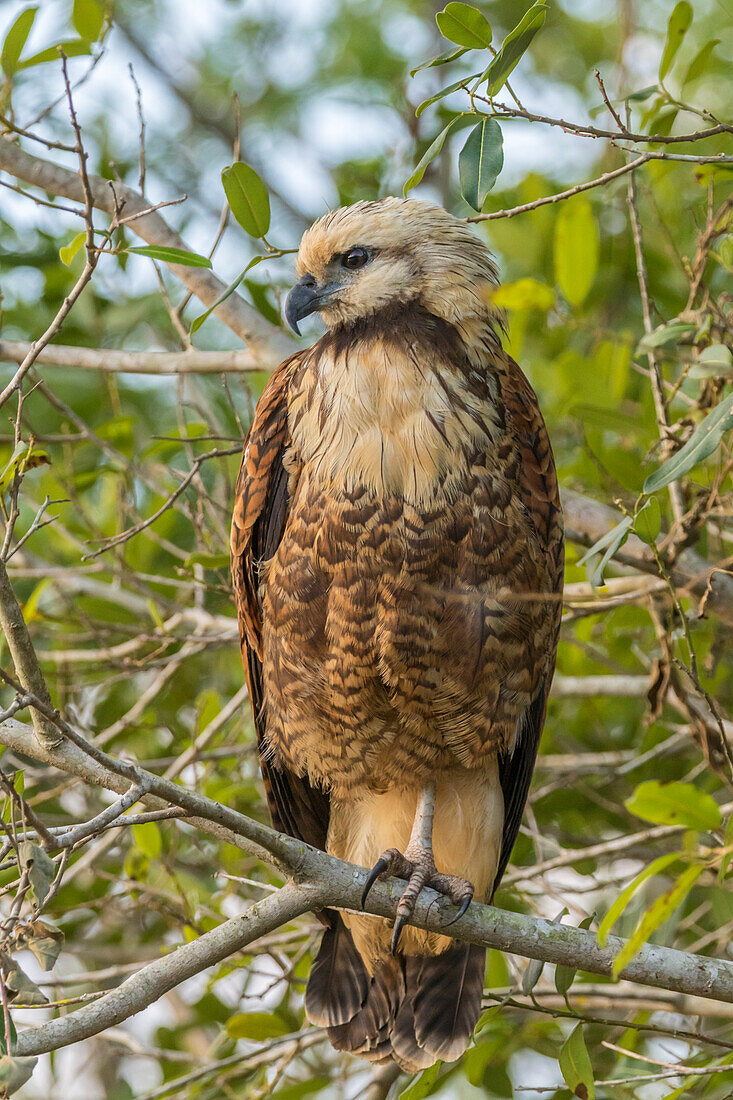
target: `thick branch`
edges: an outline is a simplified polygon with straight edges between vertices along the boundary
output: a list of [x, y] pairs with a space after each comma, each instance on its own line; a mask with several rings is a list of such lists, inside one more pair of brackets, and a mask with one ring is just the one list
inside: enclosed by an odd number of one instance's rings
[[[237, 812], [125, 762], [118, 761], [90, 745], [84, 748], [68, 741], [49, 747], [40, 745], [29, 730], [11, 719], [0, 728], [0, 740], [16, 751], [57, 765], [94, 783], [117, 790], [136, 780], [158, 796], [155, 804], [168, 802], [182, 807], [195, 816], [188, 823], [212, 832], [263, 859], [288, 867], [293, 877], [307, 888], [307, 893], [279, 923], [306, 909], [328, 906], [358, 910], [367, 872], [260, 824]], [[608, 975], [623, 941], [612, 939], [601, 949], [592, 933], [474, 904], [467, 915], [450, 929], [455, 938], [499, 948], [516, 954]], [[648, 945], [630, 963], [621, 976], [631, 981], [733, 1004], [733, 964]], [[162, 982], [152, 982], [158, 997], [178, 981], [241, 947], [241, 925], [230, 922], [219, 931], [222, 938], [203, 939], [200, 956], [187, 953], [176, 964], [164, 959], [151, 965]], [[447, 900], [428, 890], [417, 905], [415, 924], [437, 931], [445, 929], [455, 912]], [[394, 882], [376, 885], [370, 894], [369, 911], [393, 919], [403, 888]], [[56, 1042], [58, 1046], [111, 1026], [97, 1015], [97, 1030]], [[82, 739], [61, 719], [56, 719], [62, 730], [84, 744]], [[120, 1001], [111, 1001], [115, 1022], [119, 1022]], [[89, 1013], [105, 1004], [105, 998], [82, 1010]], [[57, 1021], [62, 1035], [66, 1021]], [[189, 957], [196, 969], [187, 970]], [[147, 977], [141, 986], [151, 990]]]
[[[243, 916], [230, 920], [164, 958], [151, 963], [107, 995], [71, 1014], [19, 1034], [16, 1054], [35, 1055], [88, 1038], [133, 1016], [180, 983], [312, 908], [328, 906], [358, 910], [367, 872], [310, 847], [306, 852], [301, 876], [308, 885], [289, 885], [249, 909]], [[624, 941], [611, 936], [604, 948], [599, 947], [594, 933], [474, 903], [464, 918], [450, 929], [455, 938], [544, 961], [608, 975]], [[733, 963], [705, 958], [654, 945], [645, 945], [620, 975], [624, 980], [733, 1004]], [[412, 924], [442, 932], [455, 913], [448, 900], [430, 890], [425, 890], [419, 899]], [[396, 880], [375, 885], [370, 895], [369, 911], [393, 920], [403, 888]]]
[[[125, 218], [138, 214], [143, 215], [125, 223], [148, 244], [188, 250], [185, 241], [171, 228], [157, 211], [144, 214], [151, 204], [136, 191], [122, 184], [115, 183], [113, 192], [109, 181], [90, 175], [89, 180], [94, 207], [112, 216], [116, 213], [114, 192], [123, 204]], [[273, 367], [293, 351], [294, 344], [284, 333], [265, 319], [234, 292], [215, 311], [223, 322], [247, 343], [249, 350], [263, 367]], [[82, 182], [78, 174], [62, 166], [27, 153], [16, 142], [0, 141], [0, 169], [46, 192], [80, 202], [84, 201]], [[171, 270], [207, 307], [211, 307], [225, 290], [225, 284], [207, 269], [168, 264]]]

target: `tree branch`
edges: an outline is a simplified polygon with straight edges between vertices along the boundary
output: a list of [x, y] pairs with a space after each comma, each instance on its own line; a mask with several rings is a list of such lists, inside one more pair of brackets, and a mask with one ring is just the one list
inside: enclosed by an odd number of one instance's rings
[[306, 912], [319, 901], [319, 893], [306, 886], [287, 885], [276, 893], [254, 904], [241, 915], [226, 922], [195, 940], [179, 947], [172, 953], [145, 966], [105, 996], [73, 1013], [19, 1033], [14, 1055], [23, 1057], [43, 1053], [84, 1040], [124, 1021], [146, 1008], [180, 983], [223, 960], [256, 940]]
[[[262, 363], [248, 350], [220, 351], [202, 351], [194, 350], [163, 352], [133, 352], [52, 344], [46, 347], [36, 355], [36, 363], [51, 366], [119, 373], [135, 373], [153, 375], [240, 373], [263, 370]], [[0, 359], [21, 364], [33, 346], [28, 342], [0, 340]]]
[[[150, 963], [103, 997], [67, 1016], [19, 1033], [15, 1054], [32, 1056], [86, 1039], [127, 1019], [160, 998], [175, 986], [309, 910], [330, 906], [358, 911], [367, 871], [308, 847], [300, 884], [290, 884], [249, 908], [242, 916], [230, 920], [160, 960]], [[623, 941], [610, 936], [606, 947], [599, 947], [595, 933], [473, 903], [464, 918], [450, 929], [455, 938], [531, 958], [609, 976]], [[733, 1004], [733, 964], [653, 945], [644, 945], [621, 974], [624, 980]], [[449, 901], [428, 888], [419, 897], [412, 924], [442, 933], [455, 913]], [[375, 884], [369, 898], [368, 912], [394, 920], [403, 887], [395, 880]]]
[[[150, 210], [150, 203], [136, 191], [123, 184], [115, 183], [113, 192], [109, 181], [95, 176], [88, 177], [94, 207], [114, 217], [117, 212], [115, 201], [124, 203], [126, 215], [142, 215], [127, 223], [134, 232], [149, 244], [188, 250], [186, 243], [166, 222], [158, 211], [143, 213]], [[234, 292], [216, 308], [216, 315], [248, 345], [249, 350], [263, 368], [272, 368], [294, 350], [294, 344], [286, 334], [264, 318]], [[29, 154], [12, 141], [0, 141], [0, 169], [46, 192], [80, 202], [84, 201], [82, 182], [78, 174], [62, 166]], [[208, 307], [213, 306], [227, 286], [207, 269], [169, 264], [170, 270]]]
[[[705, 612], [713, 612], [722, 620], [733, 627], [733, 577], [730, 573], [707, 561], [693, 550], [688, 549], [678, 555], [667, 567], [671, 578], [676, 586], [701, 599], [707, 595]], [[622, 514], [615, 509], [568, 489], [561, 491], [567, 539], [589, 547], [623, 519]], [[659, 571], [652, 549], [632, 534], [623, 547], [615, 553], [614, 559], [623, 564], [632, 566], [642, 572], [657, 575]]]
[[[157, 804], [168, 802], [190, 811], [189, 823], [211, 832], [214, 822], [217, 835], [267, 861], [286, 868], [299, 886], [288, 886], [249, 911], [257, 919], [254, 925], [239, 917], [151, 965], [110, 994], [66, 1018], [42, 1026], [43, 1044], [28, 1037], [19, 1053], [36, 1053], [90, 1036], [142, 1009], [177, 984], [302, 912], [327, 906], [359, 910], [367, 871], [275, 831], [209, 799], [112, 757], [86, 742], [55, 712], [52, 719], [69, 739], [56, 746], [40, 745], [27, 728], [12, 720], [0, 727], [0, 740], [14, 750], [57, 765], [96, 784], [122, 790], [133, 780], [157, 795]], [[610, 937], [607, 946], [600, 948], [593, 933], [473, 903], [465, 917], [450, 927], [455, 938], [607, 976], [624, 941]], [[647, 944], [621, 974], [626, 980], [733, 1004], [733, 964]], [[435, 931], [444, 931], [455, 914], [451, 902], [432, 891], [425, 891], [418, 902], [414, 924]], [[376, 885], [369, 896], [368, 912], [393, 919], [403, 888], [394, 880]], [[264, 911], [267, 928], [258, 921]]]

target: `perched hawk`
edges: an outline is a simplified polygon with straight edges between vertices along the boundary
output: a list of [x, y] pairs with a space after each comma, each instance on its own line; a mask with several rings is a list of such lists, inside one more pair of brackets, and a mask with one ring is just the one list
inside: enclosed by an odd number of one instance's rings
[[291, 325], [317, 310], [329, 327], [323, 338], [281, 363], [262, 394], [245, 447], [237, 488], [232, 535], [232, 566], [241, 637], [268, 800], [275, 827], [354, 863], [408, 880], [394, 929], [376, 916], [331, 912], [306, 991], [306, 1011], [312, 1022], [326, 1027], [334, 1046], [379, 1062], [391, 1057], [409, 1072], [459, 1057], [469, 1042], [480, 1008], [486, 951], [405, 925], [423, 885], [442, 891], [464, 912], [472, 896], [489, 901], [499, 884], [518, 832], [543, 724], [556, 653], [563, 565], [562, 521], [552, 453], [536, 397], [520, 369], [501, 348], [491, 294], [497, 275], [485, 245], [468, 227], [432, 203], [390, 198], [335, 210], [316, 222], [302, 238], [297, 264], [299, 280], [287, 299], [286, 316]]

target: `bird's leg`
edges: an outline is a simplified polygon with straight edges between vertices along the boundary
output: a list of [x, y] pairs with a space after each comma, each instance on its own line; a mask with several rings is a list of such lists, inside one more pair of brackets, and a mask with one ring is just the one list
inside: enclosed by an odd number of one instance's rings
[[410, 838], [404, 854], [396, 849], [389, 849], [382, 854], [368, 876], [362, 896], [362, 907], [366, 904], [367, 897], [375, 881], [381, 876], [393, 875], [409, 881], [398, 905], [391, 943], [392, 954], [396, 951], [402, 929], [412, 915], [419, 895], [426, 885], [449, 897], [459, 910], [456, 920], [465, 913], [473, 897], [473, 885], [457, 876], [438, 873], [435, 865], [432, 844], [436, 791], [436, 784], [428, 783], [420, 791]]

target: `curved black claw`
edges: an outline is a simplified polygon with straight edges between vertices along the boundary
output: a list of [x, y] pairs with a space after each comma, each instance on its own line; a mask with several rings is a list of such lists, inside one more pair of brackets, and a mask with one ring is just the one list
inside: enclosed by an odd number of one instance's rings
[[378, 860], [368, 875], [362, 895], [361, 902], [362, 909], [365, 908], [366, 902], [370, 891], [377, 880], [390, 866], [390, 861], [382, 855]]
[[390, 948], [391, 953], [393, 956], [396, 954], [402, 930], [407, 922], [408, 918], [406, 915], [398, 915], [395, 921], [392, 934]]
[[457, 922], [467, 911], [471, 903], [473, 894], [465, 896], [460, 905], [457, 915], [447, 923], [446, 928]]

